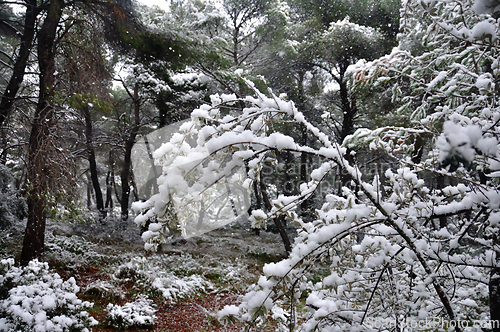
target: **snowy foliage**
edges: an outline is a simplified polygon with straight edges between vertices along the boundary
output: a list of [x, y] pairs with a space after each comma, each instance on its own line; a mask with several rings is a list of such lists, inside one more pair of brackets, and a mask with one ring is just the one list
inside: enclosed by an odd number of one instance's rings
[[0, 261], [0, 318], [0, 331], [22, 331], [49, 332], [89, 331], [88, 327], [98, 323], [90, 316], [86, 309], [93, 305], [89, 302], [78, 299], [76, 294], [79, 290], [74, 278], [63, 281], [57, 273], [50, 272], [47, 263], [41, 263], [36, 260], [32, 261], [25, 267], [15, 267], [13, 258]]
[[210, 283], [206, 281], [203, 277], [196, 275], [189, 276], [181, 278], [177, 277], [174, 275], [166, 276], [155, 278], [152, 284], [152, 286], [158, 290], [167, 301], [177, 301], [183, 298], [196, 293], [205, 292]]
[[69, 236], [60, 234], [56, 232], [49, 232], [46, 236], [45, 256], [47, 260], [63, 261], [66, 266], [76, 269], [87, 264], [95, 264], [102, 260], [103, 256], [97, 252], [97, 245], [87, 240], [83, 237], [76, 235]]
[[109, 326], [119, 329], [126, 329], [132, 326], [138, 326], [140, 327], [153, 325], [156, 319], [155, 314], [157, 310], [152, 303], [153, 302], [144, 295], [140, 295], [135, 301], [126, 303], [122, 306], [109, 303], [106, 309], [108, 313], [106, 318]]
[[[196, 293], [204, 293], [213, 288], [212, 283], [203, 277], [196, 274], [183, 275], [175, 272], [179, 270], [188, 269], [198, 270], [200, 268], [197, 264], [196, 267], [192, 266], [193, 262], [192, 257], [185, 255], [181, 257], [180, 262], [173, 263], [159, 259], [155, 262], [151, 262], [144, 258], [133, 258], [130, 262], [120, 265], [117, 269], [117, 274], [127, 274], [126, 271], [130, 272], [147, 285], [147, 289], [151, 292], [161, 295], [166, 302], [176, 302]], [[174, 265], [171, 267], [168, 265]]]
[[124, 290], [120, 287], [118, 287], [111, 282], [107, 280], [97, 280], [87, 285], [87, 286], [82, 289], [82, 294], [89, 296], [94, 296], [98, 297], [102, 299], [107, 299], [113, 301], [117, 301], [125, 299], [125, 294]]
[[[207, 127], [200, 131], [197, 121], [190, 121], [183, 124], [180, 129], [180, 133], [175, 134], [169, 142], [162, 145], [154, 154], [156, 162], [163, 166], [163, 175], [159, 180], [159, 193], [155, 195], [145, 202], [137, 202], [133, 204], [132, 208], [141, 214], [134, 220], [139, 225], [145, 225], [147, 221], [152, 221], [149, 225], [149, 230], [142, 234], [146, 249], [154, 249], [165, 240], [165, 236], [169, 234], [169, 224], [172, 218], [177, 220], [184, 236], [188, 235], [193, 232], [190, 228], [196, 228], [203, 227], [202, 223], [208, 223], [208, 227], [213, 229], [217, 225], [223, 226], [234, 219], [233, 210], [246, 211], [247, 202], [245, 192], [248, 188], [239, 184], [244, 182], [242, 178], [243, 174], [237, 170], [243, 166], [243, 158], [231, 158], [230, 153], [222, 151], [209, 161], [210, 149], [220, 149], [215, 146], [198, 145], [205, 137], [213, 135]], [[233, 196], [229, 187], [243, 194]], [[217, 170], [223, 170], [223, 174], [218, 174]], [[223, 98], [232, 98], [232, 96], [223, 96]], [[203, 166], [208, 161], [207, 167]]]
[[347, 16], [343, 21], [332, 22], [328, 30], [324, 31], [320, 37], [319, 42], [317, 46], [322, 55], [323, 60], [327, 62], [336, 63], [340, 66], [347, 64], [354, 64], [361, 58], [373, 58], [376, 54], [380, 52], [380, 47], [382, 36], [380, 32], [372, 28], [363, 26], [350, 22]]
[[[158, 160], [164, 167], [164, 176], [158, 180], [165, 190], [135, 208], [141, 213], [136, 220], [139, 224], [153, 218], [161, 228], [161, 219], [170, 197], [177, 194], [194, 196], [205, 189], [208, 179], [221, 179], [230, 175], [231, 166], [245, 166], [247, 170], [246, 188], [251, 188], [254, 181], [258, 181], [265, 162], [280, 164], [275, 152], [284, 150], [314, 156], [318, 162], [307, 181], [301, 184], [299, 194], [293, 196], [279, 195], [273, 199], [271, 210], [254, 211], [251, 218], [255, 226], [282, 214], [299, 228], [293, 249], [288, 258], [280, 262], [267, 264], [258, 283], [251, 288], [240, 305], [226, 307], [220, 314], [220, 320], [241, 320], [257, 327], [273, 316], [284, 317], [289, 331], [371, 331], [380, 330], [376, 323], [420, 324], [426, 322], [489, 320], [488, 299], [499, 295], [488, 290], [491, 270], [499, 265], [500, 194], [498, 190], [500, 167], [498, 149], [500, 110], [496, 85], [500, 68], [498, 60], [498, 25], [493, 17], [477, 15], [471, 8], [473, 1], [407, 1], [403, 2], [401, 46], [385, 57], [367, 64], [354, 75], [355, 84], [373, 84], [391, 88], [397, 114], [408, 118], [408, 126], [358, 130], [340, 145], [331, 139], [331, 134], [313, 125], [291, 102], [268, 91], [264, 94], [247, 81], [255, 95], [239, 99], [234, 96], [212, 96], [212, 105], [203, 105], [192, 113], [192, 119], [181, 133], [157, 152]], [[323, 203], [315, 212], [316, 221], [303, 222], [294, 209], [319, 190], [324, 179], [335, 170], [350, 176], [351, 182], [338, 194], [321, 192]], [[354, 151], [361, 148], [386, 153], [396, 166], [374, 175], [364, 174], [354, 158], [346, 158], [347, 148]], [[283, 123], [303, 127], [315, 140], [314, 146], [301, 145], [281, 129]], [[178, 171], [175, 179], [169, 178], [169, 172], [180, 159], [197, 165]], [[310, 272], [317, 266], [327, 267], [329, 273], [318, 282], [312, 282]], [[161, 241], [161, 232], [150, 231], [147, 241]], [[229, 167], [220, 167], [219, 160], [224, 160]], [[428, 329], [445, 329], [434, 325]], [[197, 177], [186, 177], [194, 171]], [[468, 324], [463, 330], [473, 330]]]

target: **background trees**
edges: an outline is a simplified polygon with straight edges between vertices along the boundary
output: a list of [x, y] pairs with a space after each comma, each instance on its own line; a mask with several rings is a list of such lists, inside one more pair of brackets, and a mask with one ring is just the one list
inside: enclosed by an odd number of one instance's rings
[[2, 51], [3, 55], [7, 57], [11, 64], [6, 66], [11, 68], [10, 78], [4, 89], [0, 105], [0, 126], [3, 125], [6, 118], [12, 111], [15, 99], [23, 81], [31, 50], [36, 31], [35, 23], [40, 10], [37, 6], [36, 0], [33, 0], [26, 3], [26, 9], [24, 23], [21, 27], [15, 28], [7, 18], [11, 15], [6, 15], [8, 12], [7, 5], [1, 5], [6, 10], [2, 12], [5, 17], [2, 21], [3, 29], [6, 35], [21, 34], [19, 48], [16, 53], [6, 54]]
[[[119, 205], [123, 221], [127, 219], [131, 195], [135, 200], [133, 172], [130, 166], [131, 148], [139, 135], [165, 125], [182, 119], [213, 92], [231, 92], [241, 95], [249, 90], [240, 78], [241, 74], [252, 78], [267, 76], [268, 81], [315, 114], [314, 96], [320, 96], [329, 77], [318, 69], [329, 65], [328, 55], [316, 46], [323, 45], [331, 21], [299, 1], [248, 2], [226, 1], [221, 4], [200, 1], [172, 2], [169, 12], [151, 11], [128, 2], [57, 2], [40, 5], [36, 1], [26, 5], [26, 11], [14, 14], [5, 3], [1, 24], [5, 49], [2, 54], [3, 91], [0, 112], [2, 128], [2, 161], [8, 164], [17, 163], [14, 170], [18, 187], [25, 187], [32, 211], [26, 246], [23, 262], [41, 254], [43, 243], [43, 225], [47, 215], [56, 216], [64, 204], [77, 214], [81, 211], [85, 200], [80, 197], [87, 187], [87, 206], [102, 221], [114, 217], [112, 206]], [[267, 189], [265, 183], [255, 183], [255, 202], [266, 203], [264, 196], [274, 197], [280, 181], [273, 181]], [[315, 144], [302, 128], [295, 134], [307, 144]], [[345, 11], [341, 16], [351, 15], [361, 22], [362, 15], [354, 15], [346, 4], [338, 4]], [[297, 185], [306, 178], [305, 170], [301, 167], [301, 174], [293, 180]], [[121, 65], [128, 73], [119, 77], [112, 72]], [[300, 163], [310, 162], [311, 158], [302, 152]], [[385, 6], [366, 7], [370, 14]], [[309, 59], [300, 53], [313, 51], [315, 56]], [[300, 162], [292, 154], [284, 154], [279, 158], [288, 158]], [[304, 203], [303, 210], [312, 213], [313, 208]], [[122, 87], [124, 93], [109, 93]], [[113, 78], [120, 82], [113, 87]], [[27, 157], [19, 162], [16, 157]]]
[[[97, 209], [102, 220], [107, 214], [101, 189], [95, 145], [94, 123], [98, 109], [104, 111], [111, 103], [109, 97], [112, 61], [111, 55], [107, 53], [111, 45], [136, 61], [150, 64], [156, 61], [167, 61], [172, 69], [180, 60], [187, 61], [187, 47], [180, 48], [180, 41], [176, 41], [170, 36], [149, 30], [139, 24], [133, 15], [131, 4], [126, 2], [92, 3], [53, 1], [40, 6], [36, 1], [26, 5], [24, 24], [19, 30], [21, 37], [18, 48], [12, 47], [13, 55], [3, 54], [13, 65], [3, 61], [3, 71], [11, 76], [6, 82], [1, 104], [0, 117], [5, 132], [6, 119], [12, 114], [17, 99], [31, 55], [38, 61], [32, 68], [39, 80], [27, 81], [36, 97], [36, 103], [26, 104], [25, 115], [30, 121], [28, 129], [30, 133], [27, 141], [25, 166], [26, 172], [25, 187], [29, 213], [21, 261], [25, 264], [43, 252], [45, 220], [53, 208], [57, 210], [64, 198], [78, 210], [76, 180], [77, 161], [80, 146], [78, 142], [79, 130], [73, 126], [79, 122], [75, 118], [83, 120], [84, 135], [86, 143], [84, 148]], [[140, 101], [137, 85], [130, 96], [134, 103], [134, 124], [125, 144], [121, 176], [122, 214], [125, 220], [128, 213], [131, 175], [130, 152], [140, 128]], [[8, 14], [2, 20], [3, 29], [12, 37], [15, 24], [8, 25]], [[7, 143], [4, 134], [4, 162], [10, 161], [6, 154], [10, 152], [11, 146]], [[77, 37], [78, 33], [85, 33], [85, 39]], [[86, 16], [90, 20], [84, 21], [78, 16]], [[12, 126], [17, 129], [19, 125], [14, 122]], [[70, 128], [74, 130], [61, 131]]]
[[50, 195], [49, 190], [53, 192], [58, 189], [51, 186], [51, 182], [56, 179], [58, 174], [53, 172], [58, 170], [56, 166], [61, 164], [50, 165], [54, 161], [58, 160], [56, 147], [57, 139], [51, 135], [56, 119], [54, 103], [55, 89], [55, 59], [57, 30], [63, 11], [63, 1], [57, 0], [50, 3], [47, 15], [37, 35], [38, 39], [37, 51], [39, 72], [39, 87], [38, 100], [33, 119], [28, 147], [27, 166], [28, 202], [28, 220], [21, 257], [21, 261], [25, 264], [42, 253], [44, 245], [46, 210], [49, 204]]

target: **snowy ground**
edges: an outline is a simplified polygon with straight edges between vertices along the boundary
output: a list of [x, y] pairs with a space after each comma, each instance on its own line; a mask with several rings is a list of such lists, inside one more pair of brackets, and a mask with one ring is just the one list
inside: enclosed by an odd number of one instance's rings
[[[252, 231], [243, 227], [231, 226], [185, 240], [177, 236], [171, 238], [158, 253], [145, 253], [138, 230], [131, 225], [118, 228], [111, 225], [98, 225], [66, 224], [49, 222], [46, 235], [46, 252], [44, 260], [48, 262], [52, 272], [56, 272], [65, 280], [73, 277], [80, 289], [77, 294], [80, 299], [95, 303], [89, 312], [100, 324], [92, 327], [92, 331], [136, 331], [140, 330], [155, 331], [237, 331], [242, 329], [239, 325], [222, 326], [217, 319], [217, 311], [229, 304], [238, 304], [240, 295], [261, 275], [263, 263], [278, 261], [284, 252], [282, 241], [277, 234], [262, 231], [260, 236], [255, 236]], [[16, 225], [2, 232], [0, 242], [0, 259], [14, 257], [19, 254], [22, 241], [23, 225]]]

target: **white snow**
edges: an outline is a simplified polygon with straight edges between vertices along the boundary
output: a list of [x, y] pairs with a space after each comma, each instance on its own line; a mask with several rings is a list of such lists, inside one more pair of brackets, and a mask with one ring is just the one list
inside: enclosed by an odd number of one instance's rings
[[87, 327], [97, 324], [97, 321], [89, 316], [85, 309], [91, 307], [91, 303], [78, 299], [76, 295], [79, 289], [74, 278], [63, 281], [57, 273], [50, 272], [47, 263], [41, 263], [36, 260], [30, 261], [27, 267], [14, 267], [14, 259], [0, 260], [0, 269], [6, 271], [5, 275], [0, 275], [0, 288], [7, 287], [8, 293], [7, 297], [0, 301], [0, 331], [42, 331], [53, 332], [66, 331], [71, 329], [87, 331]]
[[490, 41], [493, 41], [497, 39], [496, 27], [493, 23], [486, 21], [481, 21], [474, 26], [471, 32], [472, 37], [475, 39], [486, 39]]
[[150, 299], [145, 295], [140, 295], [132, 302], [128, 302], [122, 306], [113, 304], [111, 303], [107, 305], [106, 310], [108, 313], [106, 318], [108, 322], [108, 324], [119, 329], [128, 328], [132, 326], [138, 326], [140, 327], [149, 325], [153, 325], [156, 319], [156, 315], [155, 314], [157, 310]]

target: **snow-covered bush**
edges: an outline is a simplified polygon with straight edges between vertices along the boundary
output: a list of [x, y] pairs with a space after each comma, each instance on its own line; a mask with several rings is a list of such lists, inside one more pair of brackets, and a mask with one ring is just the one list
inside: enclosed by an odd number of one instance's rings
[[15, 267], [13, 259], [0, 260], [0, 331], [12, 332], [17, 331], [52, 332], [89, 331], [88, 327], [97, 324], [96, 320], [90, 316], [86, 309], [92, 307], [92, 303], [78, 299], [76, 293], [80, 290], [73, 277], [65, 281], [56, 273], [50, 272], [48, 264], [32, 260], [27, 267]]
[[126, 329], [132, 326], [136, 326], [141, 327], [153, 325], [156, 319], [155, 314], [157, 310], [152, 303], [152, 300], [148, 299], [146, 295], [140, 295], [132, 302], [127, 303], [122, 306], [109, 303], [106, 309], [108, 313], [106, 318], [108, 325], [118, 329]]
[[152, 286], [161, 293], [165, 300], [174, 302], [197, 293], [205, 293], [207, 289], [213, 288], [212, 287], [211, 283], [201, 276], [195, 275], [180, 278], [174, 275], [169, 275], [161, 277], [155, 278], [152, 283]]
[[159, 259], [152, 261], [142, 257], [133, 257], [131, 261], [121, 265], [117, 268], [117, 272], [114, 277], [122, 279], [128, 275], [134, 277], [136, 284], [142, 284], [144, 290], [163, 297], [166, 302], [176, 302], [197, 293], [204, 293], [213, 288], [212, 283], [202, 276], [196, 274], [201, 270], [199, 265], [193, 265], [194, 259], [189, 255], [183, 255], [181, 256], [175, 256], [175, 262], [169, 260]]
[[[45, 238], [44, 259], [52, 266], [56, 267], [61, 266], [67, 270], [71, 270], [76, 273], [79, 270], [88, 266], [98, 266], [104, 264], [109, 264], [113, 252], [108, 252], [107, 255], [102, 254], [99, 247], [99, 244], [89, 241], [87, 237], [76, 235], [72, 233], [72, 229], [62, 222], [49, 222]], [[108, 251], [113, 251], [113, 248], [108, 248]]]
[[74, 234], [69, 236], [57, 234], [57, 232], [48, 232], [46, 236], [45, 253], [45, 257], [50, 261], [54, 260], [55, 261], [63, 262], [67, 267], [71, 266], [75, 268], [86, 264], [97, 263], [103, 256], [97, 252], [96, 247], [97, 245], [87, 240], [83, 237]]
[[122, 288], [115, 285], [107, 280], [97, 280], [87, 285], [82, 291], [82, 294], [112, 301], [117, 301], [125, 299], [125, 293]]

